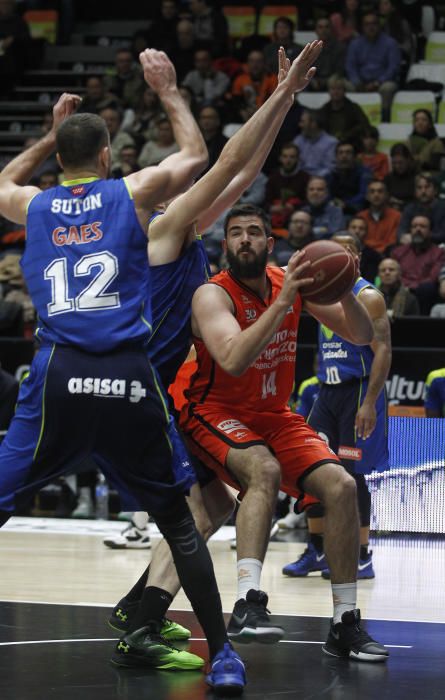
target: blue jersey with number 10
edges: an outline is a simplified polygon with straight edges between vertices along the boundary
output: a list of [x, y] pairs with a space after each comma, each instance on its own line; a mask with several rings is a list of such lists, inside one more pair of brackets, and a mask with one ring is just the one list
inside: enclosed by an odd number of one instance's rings
[[107, 352], [126, 342], [147, 342], [151, 332], [150, 275], [147, 254], [147, 238], [137, 218], [133, 200], [124, 180], [103, 180], [91, 178], [83, 181], [71, 181], [37, 194], [29, 204], [27, 219], [27, 244], [21, 263], [27, 286], [39, 318], [37, 337], [43, 343], [57, 343], [76, 346], [90, 352]]
[[[325, 326], [320, 324], [319, 329], [318, 354], [318, 368], [317, 376], [322, 383], [329, 384], [336, 384], [353, 379], [359, 379], [369, 376], [374, 355], [370, 345], [357, 345], [350, 343], [339, 336]], [[357, 298], [364, 289], [376, 288], [360, 276], [351, 290]]]

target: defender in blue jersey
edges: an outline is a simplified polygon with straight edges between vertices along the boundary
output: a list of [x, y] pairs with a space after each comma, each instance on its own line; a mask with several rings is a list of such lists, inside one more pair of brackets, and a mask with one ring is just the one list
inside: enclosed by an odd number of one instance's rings
[[445, 368], [434, 370], [428, 374], [425, 384], [425, 395], [424, 404], [426, 416], [429, 417], [436, 418], [445, 417]]
[[[374, 470], [381, 471], [388, 469], [388, 453], [387, 418], [385, 382], [389, 372], [391, 361], [391, 349], [390, 330], [384, 299], [375, 287], [362, 278], [358, 278], [352, 292], [364, 305], [373, 321], [374, 339], [371, 345], [361, 346], [353, 345], [323, 326], [319, 327], [317, 376], [320, 383], [319, 391], [307, 420], [316, 431], [325, 438], [331, 448], [337, 453], [346, 469], [354, 476], [357, 484], [357, 494], [360, 518], [360, 556], [357, 575], [358, 579], [375, 577], [372, 560], [372, 552], [368, 551], [371, 499], [364, 475]], [[329, 572], [323, 550], [323, 506], [312, 506], [307, 511], [310, 536], [309, 546], [299, 559], [283, 568], [283, 573], [290, 576], [305, 576], [312, 571], [322, 571], [323, 578], [329, 578]], [[360, 253], [360, 241], [354, 234], [347, 232], [335, 234], [332, 238], [356, 255]]]
[[[231, 656], [216, 582], [208, 551], [196, 528], [183, 494], [183, 484], [174, 476], [168, 412], [145, 346], [151, 332], [150, 279], [143, 225], [157, 200], [177, 195], [206, 162], [205, 147], [198, 128], [179, 95], [173, 66], [164, 53], [146, 49], [140, 56], [147, 82], [158, 93], [170, 118], [178, 123], [186, 147], [179, 160], [173, 156], [160, 167], [145, 169], [118, 182], [107, 182], [111, 158], [109, 136], [104, 121], [91, 113], [70, 116], [79, 98], [64, 95], [54, 110], [55, 130], [8, 166], [0, 178], [0, 212], [10, 219], [27, 225], [27, 249], [23, 262], [24, 274], [39, 315], [40, 349], [21, 388], [16, 414], [0, 450], [0, 519], [4, 523], [22, 500], [57, 475], [75, 466], [86, 456], [92, 455], [111, 483], [117, 488], [127, 509], [149, 509], [169, 544], [182, 583], [208, 639], [211, 658], [219, 660]], [[159, 636], [157, 619], [149, 594], [142, 601], [125, 643], [119, 642], [112, 660], [119, 665], [142, 664], [152, 668], [201, 668], [204, 661], [196, 655], [174, 649]], [[16, 184], [28, 179], [30, 172], [55, 146], [66, 177], [62, 185], [46, 192]], [[222, 689], [232, 685], [225, 673], [215, 674]]]

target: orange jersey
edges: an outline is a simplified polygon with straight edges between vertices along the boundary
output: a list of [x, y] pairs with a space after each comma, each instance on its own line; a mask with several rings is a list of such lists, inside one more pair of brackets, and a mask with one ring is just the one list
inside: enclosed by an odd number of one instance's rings
[[[217, 404], [228, 405], [237, 405], [246, 411], [272, 411], [281, 410], [286, 406], [293, 389], [295, 374], [295, 358], [297, 343], [297, 333], [302, 304], [301, 298], [298, 294], [295, 301], [289, 309], [281, 325], [259, 357], [241, 377], [235, 377], [228, 374], [213, 360], [201, 339], [195, 338], [194, 342], [197, 354], [198, 369], [192, 378], [190, 388], [184, 393], [190, 403], [198, 404], [204, 401], [206, 405]], [[230, 271], [225, 270], [213, 277], [209, 283], [219, 285], [227, 292], [233, 303], [235, 316], [242, 330], [246, 329], [261, 316], [277, 297], [282, 287], [285, 273], [280, 267], [267, 266], [266, 273], [271, 285], [271, 297], [266, 301], [236, 279]]]

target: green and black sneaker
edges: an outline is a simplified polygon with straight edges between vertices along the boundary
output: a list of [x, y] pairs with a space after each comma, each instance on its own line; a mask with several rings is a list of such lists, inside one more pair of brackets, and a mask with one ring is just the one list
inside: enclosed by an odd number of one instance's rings
[[176, 649], [170, 642], [159, 634], [159, 623], [154, 621], [139, 629], [125, 635], [119, 641], [111, 658], [113, 664], [123, 667], [143, 667], [153, 669], [176, 670], [199, 670], [204, 666], [205, 660], [192, 653]]
[[[138, 601], [132, 602], [122, 599], [116, 607], [114, 608], [108, 621], [110, 627], [120, 632], [128, 632], [130, 625], [130, 620], [137, 610], [139, 603]], [[191, 631], [178, 623], [167, 618], [162, 618], [161, 623], [160, 634], [166, 639], [170, 641], [187, 641], [191, 636]]]

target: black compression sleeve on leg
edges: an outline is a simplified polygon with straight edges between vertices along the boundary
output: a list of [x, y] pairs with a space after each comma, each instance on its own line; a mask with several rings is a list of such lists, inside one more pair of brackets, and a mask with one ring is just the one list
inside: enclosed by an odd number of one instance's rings
[[125, 607], [123, 603], [124, 600], [128, 602], [135, 602], [141, 600], [146, 586], [149, 573], [150, 566], [149, 564], [137, 582], [129, 592], [121, 600], [119, 604]]
[[306, 512], [308, 518], [320, 518], [324, 517], [325, 513], [324, 506], [321, 504], [315, 504], [308, 507], [305, 512]]
[[180, 497], [170, 509], [161, 513], [152, 513], [155, 521], [170, 547], [180, 581], [207, 638], [211, 657], [221, 650], [227, 639], [227, 635], [223, 618], [221, 600], [216, 581], [212, 562], [207, 548], [201, 536], [197, 530], [192, 515], [184, 497]]
[[1, 510], [0, 511], [0, 528], [11, 518], [13, 514], [9, 512]]
[[360, 525], [363, 527], [369, 527], [370, 523], [371, 507], [371, 496], [365, 478], [363, 474], [354, 474], [357, 486], [357, 498], [360, 517]]
[[148, 621], [153, 620], [161, 622], [170, 606], [173, 599], [170, 593], [154, 586], [149, 586], [144, 589], [136, 614], [130, 619], [129, 631], [131, 632], [140, 628], [146, 625]]

